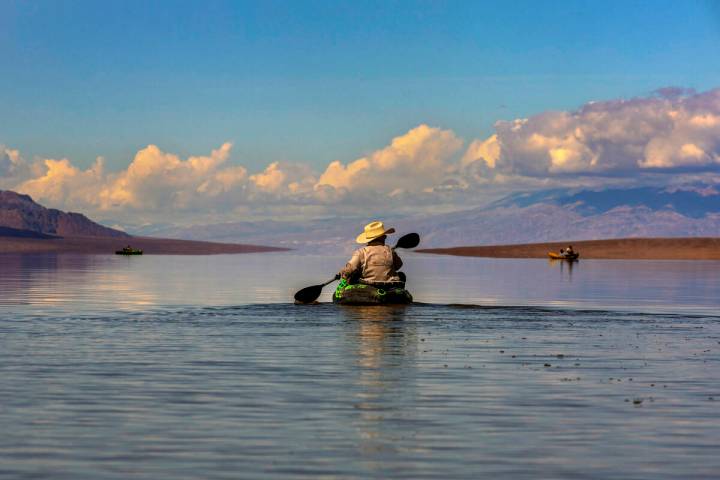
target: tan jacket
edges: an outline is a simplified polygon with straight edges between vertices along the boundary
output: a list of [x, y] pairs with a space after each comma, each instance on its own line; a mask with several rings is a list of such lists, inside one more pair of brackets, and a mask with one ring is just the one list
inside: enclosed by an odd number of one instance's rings
[[[368, 245], [355, 251], [350, 260], [340, 272], [341, 276], [346, 279], [350, 278], [361, 283], [365, 283], [372, 284], [376, 283], [399, 282], [401, 281], [396, 271], [402, 267], [402, 261], [391, 247], [379, 244], [377, 245]], [[360, 274], [356, 277], [353, 277], [354, 274]]]

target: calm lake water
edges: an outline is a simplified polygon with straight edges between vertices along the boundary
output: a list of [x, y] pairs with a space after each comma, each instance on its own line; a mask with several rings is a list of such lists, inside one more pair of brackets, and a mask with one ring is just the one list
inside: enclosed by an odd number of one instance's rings
[[[634, 479], [717, 478], [720, 466], [720, 262], [584, 260], [572, 266], [545, 261], [440, 257], [405, 253], [408, 286], [420, 304], [403, 307], [294, 306], [290, 302], [296, 289], [327, 280], [344, 264], [345, 258], [276, 254], [204, 256], [150, 256], [0, 255], [0, 478], [104, 479], [287, 478], [611, 478]], [[330, 285], [320, 300], [329, 302]]]

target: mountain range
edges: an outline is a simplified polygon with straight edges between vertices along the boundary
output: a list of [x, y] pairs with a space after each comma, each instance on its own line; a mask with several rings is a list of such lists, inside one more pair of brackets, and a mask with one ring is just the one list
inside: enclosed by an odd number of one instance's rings
[[78, 213], [69, 213], [54, 209], [49, 209], [37, 203], [30, 196], [8, 191], [0, 191], [0, 253], [39, 253], [112, 254], [131, 241], [134, 247], [151, 254], [228, 254], [276, 251], [284, 249], [267, 246], [196, 241], [177, 239], [136, 237], [119, 230], [103, 226]]
[[[431, 215], [399, 216], [391, 213], [382, 217], [387, 225], [396, 227], [399, 232], [416, 231], [422, 235], [422, 246], [429, 248], [475, 245], [493, 245], [602, 239], [653, 237], [720, 237], [720, 194], [711, 187], [700, 185], [687, 185], [681, 188], [646, 187], [623, 189], [587, 190], [549, 190], [511, 195], [486, 206], [448, 213]], [[125, 228], [132, 234], [175, 239], [271, 245], [311, 252], [347, 252], [355, 248], [354, 237], [370, 219], [358, 217], [334, 217], [313, 220], [281, 221], [243, 221], [189, 226], [155, 225]], [[9, 191], [0, 191], [0, 236], [20, 238], [77, 237], [129, 237], [124, 231], [100, 225], [79, 213], [69, 213], [43, 207], [32, 200], [29, 196]]]
[[126, 232], [104, 226], [92, 221], [81, 213], [65, 212], [55, 209], [49, 209], [35, 202], [30, 196], [10, 191], [0, 191], [0, 236], [8, 236], [22, 238], [45, 238], [69, 236], [74, 237], [130, 237]]
[[[445, 247], [475, 245], [519, 244], [523, 243], [643, 237], [697, 237], [720, 236], [720, 194], [712, 188], [701, 185], [688, 185], [679, 190], [663, 187], [648, 187], [596, 190], [549, 190], [511, 195], [487, 206], [436, 215], [396, 216], [390, 213], [382, 218], [386, 224], [396, 227], [399, 232], [416, 231], [422, 235], [422, 247]], [[138, 228], [135, 233], [196, 240], [240, 241], [281, 246], [313, 252], [348, 252], [354, 247], [354, 237], [371, 218], [336, 217], [307, 221], [244, 221], [192, 226], [157, 226]]]
[[573, 192], [558, 189], [541, 191], [532, 193], [519, 193], [504, 198], [494, 203], [490, 207], [499, 207], [508, 206], [525, 207], [537, 204], [554, 204], [566, 207], [571, 206], [585, 217], [603, 213], [619, 207], [643, 207], [656, 211], [664, 210], [671, 211], [693, 218], [701, 218], [710, 213], [720, 212], [720, 192], [711, 187], [698, 184], [693, 184], [674, 189], [650, 187], [643, 187], [626, 189], [584, 190]]

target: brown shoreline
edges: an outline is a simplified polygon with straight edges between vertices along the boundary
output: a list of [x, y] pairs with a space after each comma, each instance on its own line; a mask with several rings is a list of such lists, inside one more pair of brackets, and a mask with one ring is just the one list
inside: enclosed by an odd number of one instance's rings
[[638, 259], [691, 260], [720, 260], [720, 237], [690, 237], [688, 238], [633, 238], [598, 240], [553, 242], [511, 245], [465, 246], [446, 248], [440, 248], [420, 249], [415, 251], [424, 253], [463, 256], [505, 258], [548, 258], [548, 252], [557, 252], [562, 248], [572, 245], [575, 251], [580, 252], [580, 259]]
[[135, 248], [143, 250], [144, 254], [189, 255], [231, 254], [288, 251], [284, 248], [254, 245], [223, 243], [144, 237], [68, 237], [47, 239], [0, 237], [0, 253], [56, 253], [113, 254], [128, 244]]

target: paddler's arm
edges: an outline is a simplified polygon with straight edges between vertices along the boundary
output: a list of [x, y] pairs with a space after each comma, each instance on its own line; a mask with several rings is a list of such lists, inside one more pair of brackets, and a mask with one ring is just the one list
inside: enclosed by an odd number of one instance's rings
[[393, 249], [393, 266], [394, 270], [398, 270], [402, 267], [403, 263], [401, 259]]
[[339, 273], [340, 277], [347, 279], [351, 277], [354, 273], [360, 269], [361, 265], [361, 249], [354, 252], [350, 260], [346, 265]]

